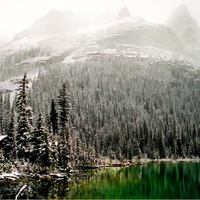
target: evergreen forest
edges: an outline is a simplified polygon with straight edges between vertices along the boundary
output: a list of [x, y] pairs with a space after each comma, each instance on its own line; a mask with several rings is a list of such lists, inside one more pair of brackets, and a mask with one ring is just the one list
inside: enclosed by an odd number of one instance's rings
[[[19, 167], [24, 163], [32, 170], [51, 170], [68, 171], [72, 168], [81, 168], [101, 165], [106, 162], [115, 163], [131, 163], [136, 159], [146, 158], [153, 159], [172, 158], [196, 158], [200, 156], [200, 127], [199, 123], [200, 115], [200, 70], [191, 64], [187, 65], [178, 60], [168, 61], [161, 59], [155, 62], [149, 59], [117, 57], [110, 55], [94, 60], [88, 60], [83, 62], [65, 63], [54, 62], [50, 64], [36, 63], [31, 62], [25, 65], [20, 63], [24, 58], [30, 58], [44, 54], [42, 49], [32, 49], [28, 52], [20, 52], [2, 59], [0, 65], [0, 80], [13, 79], [17, 76], [21, 76], [20, 80], [17, 80], [18, 88], [15, 92], [15, 98], [11, 97], [11, 92], [0, 91], [0, 135], [8, 135], [3, 141], [1, 153], [1, 162], [5, 165]], [[28, 78], [32, 71], [38, 71], [34, 78]]]

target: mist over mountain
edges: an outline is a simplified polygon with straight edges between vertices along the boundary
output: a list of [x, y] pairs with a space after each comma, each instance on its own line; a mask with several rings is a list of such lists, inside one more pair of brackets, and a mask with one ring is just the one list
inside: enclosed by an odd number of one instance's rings
[[168, 19], [164, 24], [150, 23], [142, 17], [131, 16], [129, 9], [125, 6], [121, 8], [117, 15], [113, 15], [110, 11], [106, 10], [98, 14], [94, 12], [80, 11], [76, 13], [68, 10], [62, 11], [54, 9], [34, 21], [30, 28], [20, 32], [15, 35], [13, 42], [4, 47], [4, 51], [6, 55], [13, 53], [17, 50], [33, 46], [44, 47], [55, 53], [61, 54], [65, 51], [80, 48], [80, 52], [83, 52], [82, 45], [86, 45], [91, 43], [95, 44], [91, 48], [100, 50], [102, 47], [109, 49], [115, 49], [117, 45], [135, 45], [144, 48], [148, 47], [157, 48], [162, 50], [189, 56], [196, 59], [200, 59], [200, 27], [195, 19], [193, 18], [185, 5], [180, 5], [177, 9], [173, 10]]
[[[98, 28], [98, 25], [96, 31], [92, 33], [86, 32], [85, 36], [91, 41], [92, 39], [99, 44], [103, 44], [109, 47], [114, 48], [116, 44], [130, 44], [142, 46], [150, 46], [159, 48], [175, 52], [183, 52], [182, 45], [177, 37], [171, 29], [162, 25], [155, 24], [151, 23], [147, 23], [143, 17], [132, 17], [127, 7], [123, 7], [115, 18], [109, 11], [104, 11], [98, 15], [94, 15], [93, 23], [97, 25], [104, 24], [106, 26]], [[89, 21], [86, 17], [82, 17], [81, 13], [74, 13], [71, 11], [60, 11], [55, 9], [50, 11], [45, 15], [35, 20], [35, 22], [31, 25], [30, 29], [25, 30], [15, 35], [14, 40], [21, 39], [25, 37], [48, 37], [52, 35], [61, 35], [75, 31], [79, 30], [90, 25], [92, 21]]]
[[143, 46], [148, 46], [155, 47], [170, 51], [177, 52], [183, 52], [183, 49], [181, 44], [178, 38], [171, 29], [163, 25], [156, 24], [145, 22], [144, 18], [134, 17], [130, 17], [130, 18], [118, 21], [117, 21], [103, 31], [107, 33], [105, 34], [100, 34], [97, 38], [98, 43], [106, 45], [110, 47], [114, 48], [116, 44], [129, 44]]
[[5, 34], [0, 33], [0, 46], [1, 46], [7, 43], [8, 41], [9, 43], [9, 37], [7, 36], [5, 36]]
[[131, 17], [131, 15], [128, 8], [126, 6], [122, 8], [118, 14], [117, 20], [118, 18], [118, 20], [121, 19], [128, 17]]
[[185, 50], [187, 54], [187, 55], [199, 60], [200, 58], [200, 27], [198, 23], [191, 15], [186, 5], [180, 5], [177, 9], [173, 10], [167, 21], [166, 20], [165, 25], [170, 27], [178, 37]]
[[115, 16], [109, 11], [108, 10], [101, 12], [101, 13], [94, 16], [94, 21], [93, 19], [94, 24], [99, 24], [106, 23], [110, 22], [115, 19]]
[[0, 37], [0, 46], [4, 44], [4, 39]]
[[185, 46], [189, 45], [193, 45], [197, 43], [200, 39], [200, 27], [196, 20], [192, 18], [191, 13], [190, 15], [188, 8], [187, 9], [186, 5], [180, 5], [177, 9], [173, 10], [167, 21], [164, 23], [168, 26], [174, 31], [179, 38], [183, 45]]
[[67, 11], [60, 11], [56, 9], [50, 11], [45, 15], [35, 20], [35, 21], [31, 26], [30, 28], [15, 35], [14, 39], [19, 39], [26, 36], [32, 37], [36, 37], [49, 36], [49, 35], [65, 33], [75, 31], [78, 29], [89, 25], [89, 21], [84, 17], [80, 14], [77, 14], [71, 11], [65, 10]]

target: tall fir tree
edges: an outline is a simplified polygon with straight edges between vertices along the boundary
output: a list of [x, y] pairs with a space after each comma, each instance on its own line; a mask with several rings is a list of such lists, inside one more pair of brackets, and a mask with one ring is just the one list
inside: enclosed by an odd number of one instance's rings
[[29, 141], [31, 141], [32, 137], [31, 131], [33, 131], [33, 123], [34, 115], [32, 111], [32, 109], [29, 104], [30, 104], [29, 87], [28, 88], [29, 81], [28, 81], [26, 73], [25, 73], [23, 78], [20, 82], [20, 84], [18, 90], [16, 104], [16, 110], [18, 115], [17, 120], [17, 137], [16, 135], [17, 149], [18, 157], [21, 158], [29, 158], [30, 154], [30, 151], [32, 151], [32, 148]]
[[4, 121], [5, 133], [7, 133], [9, 128], [9, 123], [10, 119], [9, 121], [10, 115], [10, 104], [11, 106], [10, 97], [10, 93], [6, 93], [4, 99]]
[[69, 166], [70, 148], [70, 138], [69, 133], [70, 135], [69, 123], [70, 105], [70, 98], [65, 82], [62, 86], [62, 87], [59, 92], [58, 100], [59, 110], [59, 126], [60, 124], [59, 131], [60, 129], [58, 145], [59, 153], [59, 165], [68, 171], [69, 170]]
[[51, 104], [50, 119], [52, 127], [53, 135], [58, 135], [58, 114], [56, 108], [56, 104], [53, 98]]
[[3, 94], [4, 93], [0, 92], [0, 135], [3, 135], [4, 134], [3, 125], [4, 121], [3, 120]]
[[7, 134], [6, 140], [5, 138], [3, 147], [4, 152], [4, 156], [6, 160], [12, 160], [16, 158], [16, 142], [15, 121], [15, 116], [14, 107], [12, 107], [12, 109], [9, 121], [8, 125], [9, 123]]
[[51, 158], [51, 153], [52, 151], [50, 145], [51, 145], [51, 141], [47, 130], [45, 127], [44, 121], [42, 116], [40, 113], [39, 115], [36, 126], [36, 130], [33, 132], [34, 136], [32, 141], [33, 147], [33, 151], [31, 155], [31, 161], [41, 166], [48, 167], [50, 166], [52, 161]]
[[159, 133], [158, 138], [158, 146], [160, 158], [165, 158], [166, 156], [166, 149], [164, 141], [164, 135], [161, 131], [161, 133]]
[[66, 83], [65, 82], [62, 86], [62, 87], [59, 92], [58, 100], [59, 110], [59, 120], [60, 132], [61, 136], [63, 132], [66, 128], [66, 125], [69, 124], [70, 105], [70, 97], [68, 92], [67, 89]]

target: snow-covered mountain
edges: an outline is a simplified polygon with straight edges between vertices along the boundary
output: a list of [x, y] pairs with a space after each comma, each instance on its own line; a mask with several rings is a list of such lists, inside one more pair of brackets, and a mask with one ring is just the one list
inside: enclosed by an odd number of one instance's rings
[[67, 33], [78, 30], [79, 29], [85, 26], [89, 26], [89, 21], [80, 14], [77, 14], [71, 11], [60, 11], [56, 9], [50, 11], [45, 15], [35, 20], [35, 22], [31, 25], [30, 29], [25, 30], [15, 35], [14, 40], [20, 39], [24, 37], [35, 37], [35, 38], [40, 37], [44, 37], [50, 36], [56, 34], [62, 34]]
[[148, 23], [142, 18], [128, 17], [130, 18], [125, 18], [121, 20], [116, 21], [106, 28], [101, 31], [98, 32], [96, 36], [96, 42], [100, 44], [106, 45], [110, 47], [115, 47], [116, 44], [130, 44], [142, 46], [148, 46], [157, 47], [162, 49], [182, 53], [183, 49], [177, 37], [170, 28], [164, 26], [159, 24]]
[[177, 9], [173, 10], [167, 21], [164, 23], [168, 26], [175, 32], [180, 39], [184, 46], [189, 45], [193, 45], [197, 43], [200, 38], [200, 27], [196, 20], [192, 18], [191, 13], [190, 15], [189, 11], [185, 5], [180, 5]]
[[180, 5], [177, 9], [173, 10], [167, 21], [166, 20], [165, 25], [171, 28], [178, 37], [180, 41], [185, 49], [185, 50], [189, 55], [199, 59], [200, 47], [199, 49], [200, 37], [200, 27], [198, 23], [191, 15], [188, 9], [185, 5]]
[[[42, 49], [42, 52], [39, 58], [34, 58], [22, 60], [18, 63], [31, 63], [30, 59], [35, 62], [40, 61], [48, 63], [52, 62], [55, 60], [61, 62], [64, 60], [70, 60], [72, 57], [67, 58], [71, 51], [71, 55], [75, 58], [87, 56], [88, 53], [92, 55], [96, 52], [102, 52], [106, 53], [111, 52], [117, 52], [121, 48], [135, 49], [133, 51], [144, 48], [145, 53], [147, 48], [151, 55], [155, 53], [157, 57], [165, 52], [168, 56], [168, 52], [186, 56], [190, 56], [195, 54], [197, 58], [200, 47], [198, 41], [200, 29], [196, 21], [191, 16], [189, 12], [185, 6], [181, 5], [177, 10], [173, 11], [165, 25], [146, 22], [144, 18], [130, 16], [130, 13], [127, 7], [122, 8], [117, 16], [115, 17], [106, 10], [103, 15], [94, 16], [93, 20], [86, 17], [82, 17], [82, 13], [74, 13], [70, 11], [64, 11], [52, 10], [45, 15], [39, 18], [31, 25], [30, 29], [28, 29], [16, 34], [12, 42], [0, 48], [0, 56], [7, 56], [19, 51], [27, 51], [31, 49], [38, 48]], [[187, 36], [189, 33], [191, 37]]]
[[122, 8], [118, 14], [118, 15], [117, 19], [121, 19], [129, 17], [131, 17], [131, 15], [127, 7], [126, 6]]

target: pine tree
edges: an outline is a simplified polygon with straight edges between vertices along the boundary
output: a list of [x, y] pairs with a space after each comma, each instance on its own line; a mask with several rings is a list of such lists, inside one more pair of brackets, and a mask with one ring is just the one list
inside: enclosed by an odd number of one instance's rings
[[70, 150], [70, 146], [69, 133], [70, 135], [69, 122], [70, 104], [70, 100], [68, 92], [66, 86], [65, 82], [62, 86], [62, 87], [59, 92], [58, 102], [59, 108], [59, 123], [60, 127], [59, 128], [60, 132], [59, 137], [60, 135], [60, 138], [58, 142], [59, 156], [59, 163], [64, 169], [69, 170], [69, 164]]
[[9, 124], [10, 110], [10, 93], [6, 93], [8, 94], [5, 94], [4, 101], [4, 122], [5, 132], [6, 134], [9, 128]]
[[64, 130], [65, 133], [66, 125], [70, 123], [69, 122], [70, 105], [70, 99], [67, 89], [65, 82], [62, 86], [62, 87], [59, 92], [58, 100], [59, 110], [59, 118], [60, 132], [61, 136]]
[[39, 115], [36, 126], [36, 131], [33, 132], [34, 136], [33, 141], [32, 139], [33, 149], [31, 156], [31, 161], [38, 164], [38, 165], [47, 167], [51, 165], [51, 160], [50, 155], [51, 157], [51, 150], [52, 152], [50, 145], [51, 141], [46, 128], [45, 127], [43, 118], [41, 114], [39, 114]]
[[158, 146], [160, 158], [166, 158], [166, 152], [164, 140], [164, 136], [163, 133], [159, 133], [158, 138]]
[[58, 133], [58, 114], [56, 109], [56, 105], [54, 99], [52, 99], [51, 105], [50, 118], [52, 126], [53, 134], [53, 135], [57, 135]]
[[20, 82], [20, 87], [19, 85], [16, 103], [17, 113], [18, 114], [17, 121], [17, 133], [16, 140], [17, 144], [18, 156], [20, 158], [28, 158], [29, 156], [29, 151], [30, 151], [32, 147], [31, 147], [29, 142], [32, 138], [32, 136], [31, 132], [33, 129], [33, 121], [34, 115], [32, 111], [32, 109], [29, 105], [30, 101], [29, 96], [29, 88], [28, 86], [29, 82], [25, 73], [23, 78]]
[[0, 135], [4, 133], [3, 126], [3, 121], [4, 123], [3, 118], [3, 95], [1, 91], [0, 94]]
[[3, 151], [4, 149], [4, 155], [7, 160], [11, 160], [16, 158], [16, 143], [15, 126], [15, 121], [14, 108], [13, 106], [11, 113], [9, 121], [9, 124], [7, 134], [6, 140], [5, 138], [4, 143], [3, 147], [4, 145]]

